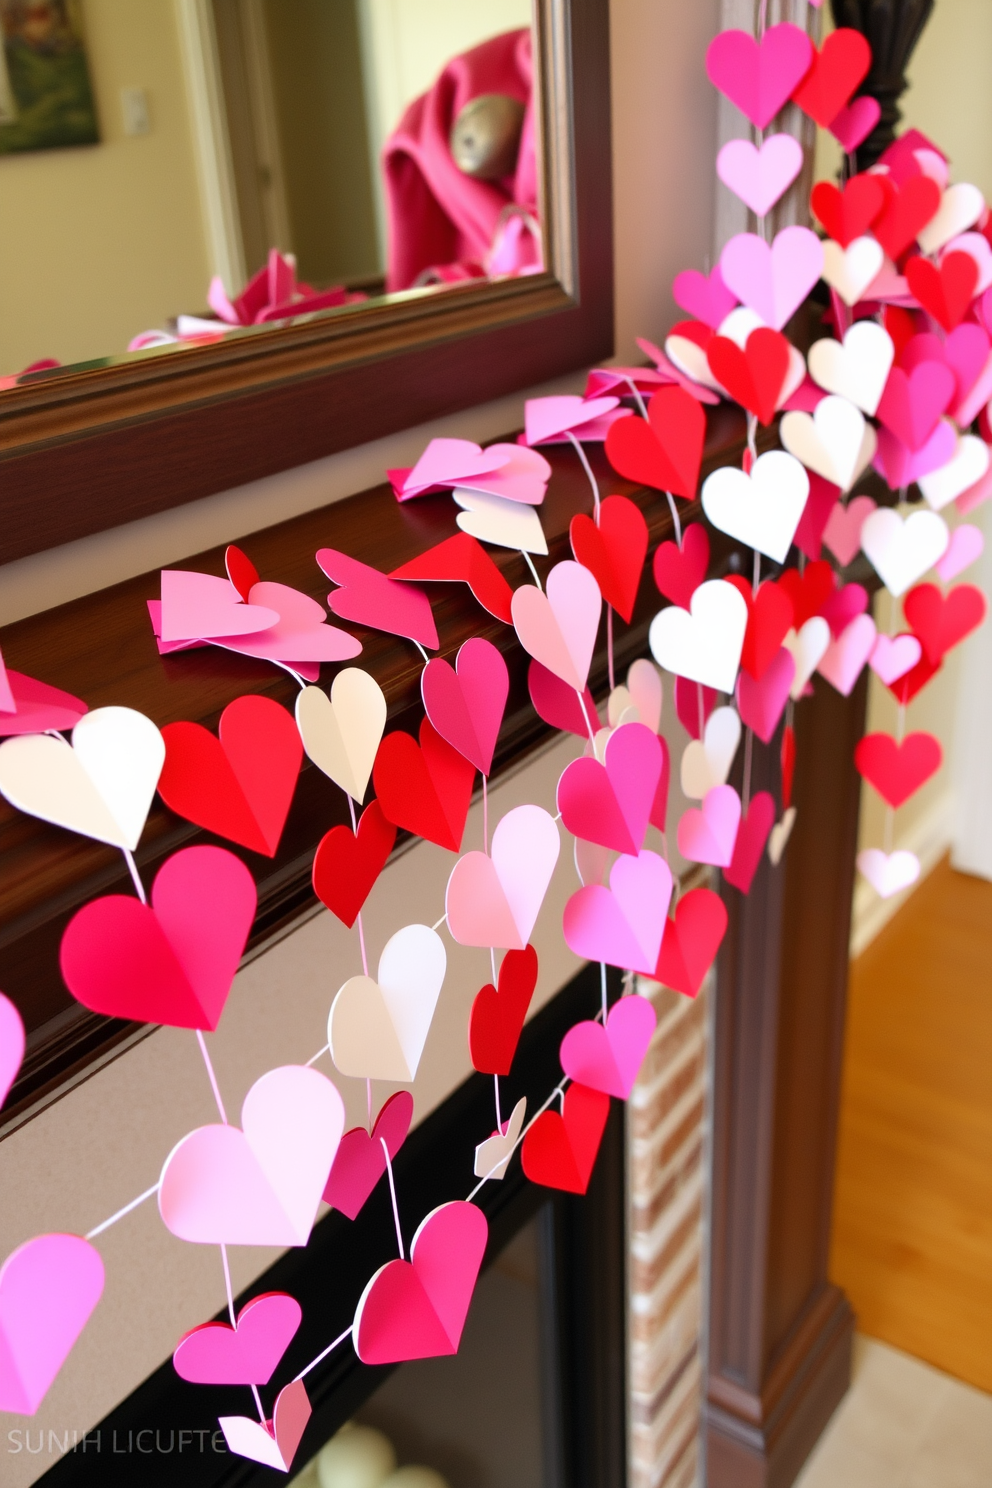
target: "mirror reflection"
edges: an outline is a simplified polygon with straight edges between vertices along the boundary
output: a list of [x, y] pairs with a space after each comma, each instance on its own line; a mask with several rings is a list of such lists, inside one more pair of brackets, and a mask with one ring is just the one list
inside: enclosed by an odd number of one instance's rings
[[0, 0], [0, 215], [0, 387], [104, 357], [204, 342], [311, 313], [332, 314], [380, 295], [538, 271], [542, 266], [529, 0], [105, 0]]

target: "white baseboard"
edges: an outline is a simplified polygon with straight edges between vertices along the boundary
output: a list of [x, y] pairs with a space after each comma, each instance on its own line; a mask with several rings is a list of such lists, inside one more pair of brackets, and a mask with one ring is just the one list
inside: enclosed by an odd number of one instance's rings
[[[948, 788], [933, 803], [927, 812], [915, 822], [907, 832], [897, 837], [895, 848], [912, 852], [919, 858], [921, 870], [919, 883], [936, 865], [951, 846], [954, 826], [954, 795]], [[915, 885], [888, 899], [882, 899], [867, 881], [859, 875], [854, 893], [850, 945], [850, 956], [855, 958], [866, 948], [914, 891]]]

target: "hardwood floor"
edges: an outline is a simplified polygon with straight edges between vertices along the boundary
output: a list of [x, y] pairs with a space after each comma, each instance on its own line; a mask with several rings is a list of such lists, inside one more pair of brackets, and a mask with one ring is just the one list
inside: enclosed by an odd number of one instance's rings
[[992, 883], [954, 872], [945, 859], [852, 966], [836, 1182], [831, 1274], [851, 1299], [860, 1332], [882, 1340], [988, 1392], [992, 1392]]

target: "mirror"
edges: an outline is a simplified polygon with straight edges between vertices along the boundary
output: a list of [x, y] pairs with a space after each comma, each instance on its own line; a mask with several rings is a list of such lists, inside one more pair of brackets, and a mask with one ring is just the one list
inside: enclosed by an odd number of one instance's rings
[[47, 378], [65, 367], [186, 344], [211, 345], [306, 316], [341, 317], [366, 304], [440, 293], [470, 281], [531, 275], [544, 267], [529, 0], [141, 0], [0, 0], [0, 213], [6, 228], [0, 246], [0, 389]]

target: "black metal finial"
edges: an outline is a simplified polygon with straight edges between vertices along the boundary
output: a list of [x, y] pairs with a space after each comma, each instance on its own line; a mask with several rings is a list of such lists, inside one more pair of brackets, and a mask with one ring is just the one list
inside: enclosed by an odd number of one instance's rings
[[872, 49], [872, 66], [859, 92], [877, 98], [882, 110], [879, 123], [857, 151], [857, 166], [861, 171], [874, 164], [895, 138], [896, 127], [901, 117], [898, 102], [907, 85], [905, 73], [907, 65], [934, 7], [935, 0], [830, 0], [835, 24], [839, 27], [850, 27], [864, 34]]

